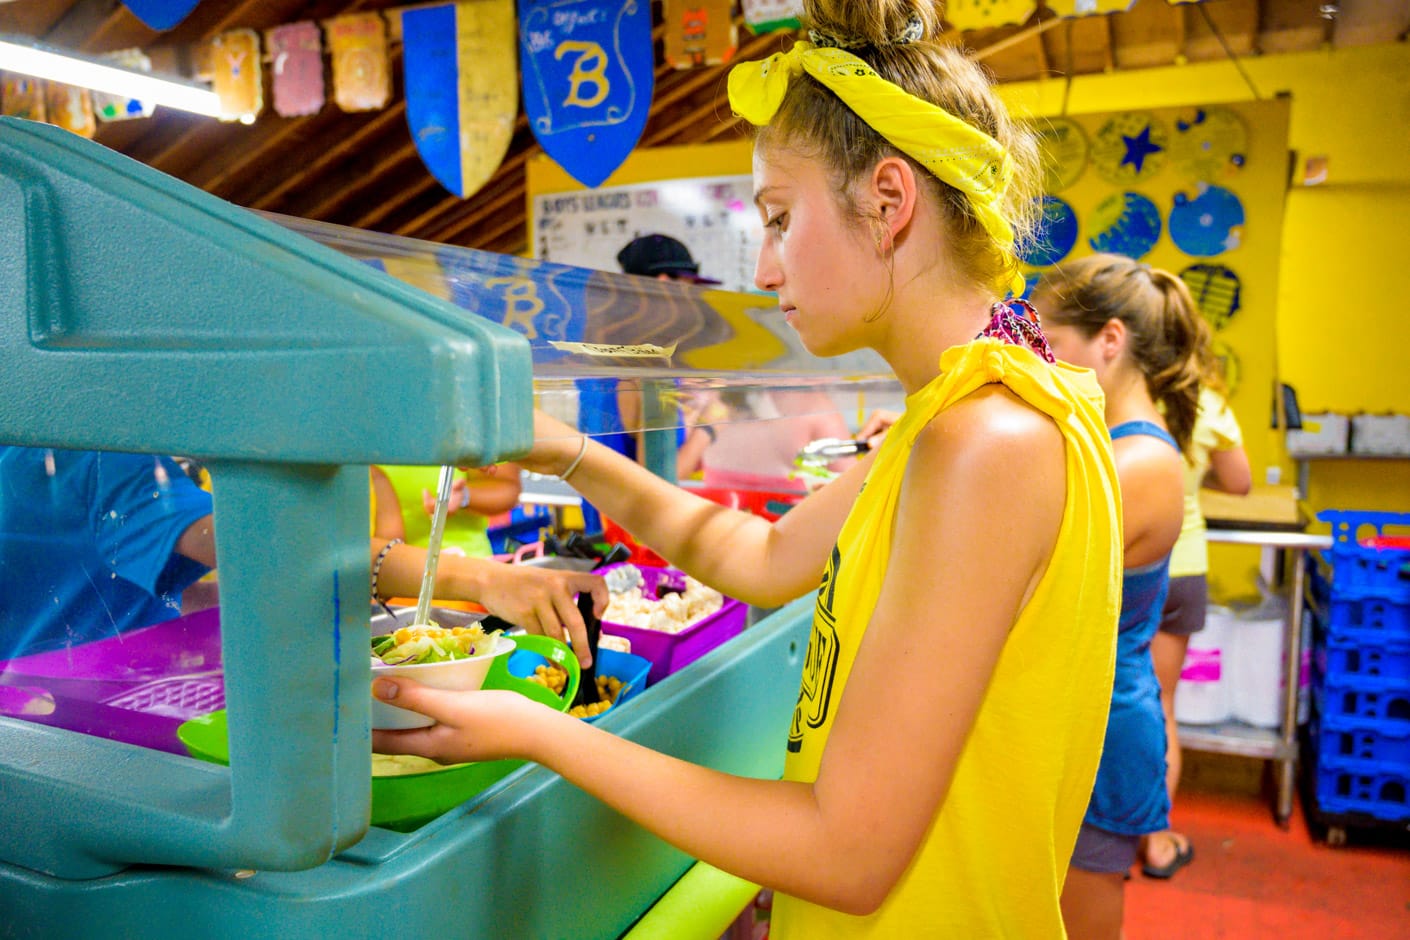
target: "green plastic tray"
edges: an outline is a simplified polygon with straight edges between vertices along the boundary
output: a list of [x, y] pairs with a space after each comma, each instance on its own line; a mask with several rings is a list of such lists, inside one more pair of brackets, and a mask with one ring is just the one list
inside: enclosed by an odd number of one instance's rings
[[[412, 830], [464, 802], [524, 764], [522, 760], [499, 760], [452, 765], [420, 773], [372, 777], [371, 825], [404, 832]], [[511, 674], [505, 666], [508, 656], [497, 657], [482, 687], [515, 691], [565, 713], [576, 694], [580, 679], [580, 667], [568, 646], [559, 641], [536, 635], [514, 635], [517, 649], [530, 650], [556, 663], [569, 672], [562, 697], [543, 686]], [[229, 757], [226, 713], [223, 709], [181, 724], [176, 734], [193, 757], [227, 765]]]

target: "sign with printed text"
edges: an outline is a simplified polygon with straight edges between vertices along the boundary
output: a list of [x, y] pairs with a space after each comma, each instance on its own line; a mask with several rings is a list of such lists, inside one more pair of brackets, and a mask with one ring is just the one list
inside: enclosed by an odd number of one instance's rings
[[421, 159], [442, 186], [462, 198], [472, 195], [490, 178], [503, 159], [512, 137], [518, 104], [515, 26], [513, 0], [480, 0], [476, 2], [407, 9], [402, 16], [407, 120]]
[[723, 290], [754, 291], [753, 276], [763, 231], [752, 198], [752, 176], [735, 176], [670, 180], [577, 192], [540, 194], [531, 201], [532, 248], [537, 259], [615, 272], [621, 271], [615, 256], [625, 245], [641, 234], [666, 234], [684, 243], [699, 264], [699, 274], [721, 281]]
[[596, 186], [608, 177], [634, 149], [647, 120], [654, 84], [651, 6], [643, 0], [519, 0], [519, 35], [525, 108], [532, 131], [544, 150], [582, 185]]

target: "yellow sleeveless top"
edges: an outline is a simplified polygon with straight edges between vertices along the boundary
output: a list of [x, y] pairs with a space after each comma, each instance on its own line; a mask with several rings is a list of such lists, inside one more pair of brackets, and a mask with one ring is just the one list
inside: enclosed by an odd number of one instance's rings
[[854, 658], [873, 611], [889, 561], [890, 540], [908, 457], [918, 434], [936, 414], [985, 384], [999, 382], [1056, 422], [1066, 441], [1066, 504], [1054, 554], [1032, 597], [1013, 626], [954, 774], [948, 795], [910, 865], [877, 913], [859, 918], [787, 896], [775, 895], [771, 936], [775, 940], [821, 940], [825, 938], [1053, 938], [1065, 936], [1058, 903], [1074, 842], [1091, 794], [1103, 740], [1112, 687], [1121, 584], [1122, 550], [1119, 492], [1100, 390], [1091, 371], [1046, 363], [1026, 348], [983, 338], [943, 353], [938, 378], [906, 399], [906, 412], [890, 431], [842, 530], [818, 596], [797, 709], [790, 730], [784, 780], [814, 781]]

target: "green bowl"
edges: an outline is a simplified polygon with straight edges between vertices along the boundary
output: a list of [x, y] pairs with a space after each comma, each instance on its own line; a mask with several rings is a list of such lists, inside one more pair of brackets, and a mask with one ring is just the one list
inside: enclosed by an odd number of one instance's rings
[[[403, 832], [412, 830], [464, 802], [524, 764], [522, 760], [497, 760], [445, 766], [420, 772], [371, 777], [371, 825]], [[515, 635], [516, 649], [534, 652], [563, 667], [569, 675], [561, 696], [541, 685], [510, 674], [505, 664], [510, 657], [497, 657], [482, 688], [515, 691], [559, 711], [567, 712], [579, 686], [581, 668], [568, 646], [559, 641], [536, 635]], [[176, 734], [193, 757], [228, 765], [227, 715], [224, 709], [184, 722]]]

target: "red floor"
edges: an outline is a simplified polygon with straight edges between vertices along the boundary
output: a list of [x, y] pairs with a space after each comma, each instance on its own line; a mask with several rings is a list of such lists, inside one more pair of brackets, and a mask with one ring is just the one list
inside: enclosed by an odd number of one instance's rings
[[1144, 878], [1137, 872], [1126, 884], [1125, 940], [1249, 938], [1340, 940], [1344, 938], [1410, 938], [1410, 835], [1348, 830], [1348, 845], [1332, 848], [1311, 833], [1299, 806], [1286, 830], [1275, 825], [1261, 762], [1241, 758], [1194, 755], [1188, 758], [1186, 780], [1175, 803], [1174, 825], [1193, 839], [1196, 859], [1167, 882]]

